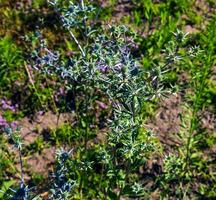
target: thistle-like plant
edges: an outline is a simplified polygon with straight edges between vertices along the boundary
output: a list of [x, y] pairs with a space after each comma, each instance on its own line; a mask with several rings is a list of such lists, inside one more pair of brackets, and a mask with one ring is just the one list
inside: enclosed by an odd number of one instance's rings
[[[200, 183], [195, 188], [193, 184], [195, 182], [201, 182], [203, 181], [198, 181], [201, 177], [205, 183], [205, 176], [212, 176], [211, 172], [207, 171], [206, 161], [203, 160], [203, 152], [200, 151], [198, 147], [200, 142], [200, 138], [204, 138], [204, 132], [200, 130], [200, 118], [199, 113], [204, 107], [205, 103], [201, 103], [203, 100], [203, 94], [207, 86], [208, 88], [208, 80], [210, 73], [210, 69], [211, 63], [209, 57], [208, 59], [203, 50], [201, 50], [199, 46], [189, 46], [186, 53], [185, 51], [179, 58], [183, 61], [182, 62], [190, 66], [190, 74], [191, 78], [190, 83], [192, 90], [191, 94], [185, 97], [189, 101], [184, 105], [182, 106], [184, 114], [181, 114], [181, 123], [182, 121], [181, 129], [177, 136], [178, 140], [181, 142], [181, 146], [177, 147], [175, 152], [171, 154], [166, 156], [164, 160], [164, 173], [161, 177], [162, 179], [161, 183], [163, 189], [161, 194], [162, 198], [169, 196], [176, 196], [181, 199], [184, 198], [196, 198], [201, 195], [198, 190], [202, 187]], [[178, 31], [180, 34], [180, 36], [176, 36], [178, 41], [184, 45], [184, 41], [187, 38]]]
[[[177, 42], [170, 42], [164, 52], [164, 59], [162, 63], [154, 66], [152, 70], [145, 70], [141, 65], [138, 59], [134, 58], [132, 51], [135, 46], [134, 38], [137, 36], [124, 26], [109, 26], [98, 29], [91, 26], [87, 27], [89, 17], [87, 17], [93, 10], [85, 6], [83, 0], [79, 6], [69, 2], [69, 7], [65, 8], [58, 7], [58, 1], [50, 2], [58, 14], [60, 20], [68, 31], [80, 51], [76, 56], [71, 57], [67, 63], [60, 61], [54, 65], [49, 62], [40, 62], [40, 68], [46, 68], [53, 73], [66, 80], [68, 84], [67, 87], [71, 89], [75, 92], [82, 91], [85, 99], [77, 111], [80, 109], [86, 113], [90, 111], [98, 93], [102, 94], [111, 101], [112, 114], [107, 122], [108, 126], [108, 130], [105, 144], [99, 146], [97, 161], [91, 160], [102, 165], [102, 174], [99, 185], [99, 190], [103, 191], [101, 198], [106, 198], [110, 195], [114, 195], [119, 199], [124, 195], [144, 195], [144, 193], [140, 193], [142, 186], [138, 183], [140, 178], [135, 175], [138, 170], [145, 162], [155, 147], [153, 137], [150, 131], [145, 131], [142, 124], [142, 118], [141, 111], [143, 102], [149, 101], [155, 98], [167, 95], [170, 91], [163, 87], [164, 75], [175, 62], [179, 62], [181, 59], [179, 52], [179, 45], [187, 36], [178, 30], [174, 35]], [[78, 29], [85, 38], [86, 44], [80, 43], [73, 33], [74, 29]], [[80, 195], [83, 199], [82, 189], [83, 185], [82, 176], [78, 182]], [[89, 139], [86, 133], [85, 149], [81, 154], [86, 154], [87, 143]], [[81, 156], [81, 163], [85, 162], [86, 156]], [[75, 169], [79, 177], [82, 173], [79, 169]], [[102, 188], [101, 182], [106, 182], [106, 187]], [[83, 114], [78, 119], [82, 119]], [[50, 51], [46, 51], [50, 55]], [[135, 176], [135, 179], [130, 177]], [[40, 59], [44, 60], [42, 56]]]
[[69, 179], [68, 174], [69, 173], [70, 173], [67, 163], [69, 158], [70, 158], [72, 150], [71, 151], [67, 151], [63, 149], [59, 149], [56, 153], [57, 157], [57, 165], [54, 175], [53, 173], [54, 181], [54, 187], [51, 188], [51, 193], [50, 199], [57, 200], [65, 199], [69, 199], [71, 195], [70, 194], [70, 193], [74, 186], [75, 188], [76, 182], [73, 180]]
[[10, 141], [12, 142], [14, 148], [18, 151], [20, 168], [20, 183], [18, 189], [13, 189], [9, 188], [10, 192], [10, 194], [6, 192], [5, 195], [5, 196], [10, 198], [12, 200], [20, 199], [21, 200], [28, 200], [29, 198], [29, 191], [28, 187], [25, 183], [24, 178], [24, 174], [23, 170], [24, 170], [23, 166], [22, 151], [22, 142], [19, 134], [20, 132], [20, 127], [16, 125], [16, 126], [12, 124], [8, 123], [5, 123], [4, 125], [0, 127], [0, 131], [5, 133]]

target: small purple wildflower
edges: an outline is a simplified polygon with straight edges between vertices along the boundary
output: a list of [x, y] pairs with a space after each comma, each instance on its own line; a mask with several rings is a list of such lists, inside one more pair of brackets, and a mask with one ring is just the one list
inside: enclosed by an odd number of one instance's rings
[[0, 128], [6, 126], [7, 124], [6, 120], [0, 115]]
[[39, 115], [43, 115], [44, 113], [44, 111], [39, 111], [38, 113]]
[[109, 68], [110, 70], [109, 66], [99, 61], [98, 63], [97, 61], [97, 68], [101, 71], [99, 72], [106, 73], [109, 71]]
[[64, 88], [61, 87], [59, 90], [59, 94], [64, 95], [65, 93]]
[[10, 123], [10, 125], [13, 130], [17, 129], [18, 125], [16, 121], [14, 121]]
[[107, 109], [108, 108], [108, 104], [107, 106], [106, 104], [102, 102], [97, 100], [96, 102], [99, 106], [101, 109]]
[[17, 110], [15, 108], [17, 107], [10, 104], [12, 104], [11, 101], [7, 101], [3, 99], [1, 99], [0, 104], [1, 104], [1, 108], [4, 110], [10, 110], [14, 112]]
[[8, 129], [8, 128], [12, 130], [17, 130], [18, 126], [18, 125], [16, 121], [12, 122], [7, 122], [2, 116], [1, 114], [0, 117], [0, 130], [4, 132], [4, 131]]

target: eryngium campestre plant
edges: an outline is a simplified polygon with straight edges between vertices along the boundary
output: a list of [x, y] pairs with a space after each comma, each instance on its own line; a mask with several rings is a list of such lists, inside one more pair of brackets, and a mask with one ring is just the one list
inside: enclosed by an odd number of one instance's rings
[[[162, 61], [151, 69], [147, 70], [142, 67], [138, 58], [134, 57], [133, 53], [133, 48], [137, 48], [134, 41], [137, 36], [124, 26], [117, 26], [109, 25], [99, 28], [90, 22], [94, 9], [90, 6], [81, 1], [81, 4], [76, 4], [70, 1], [68, 6], [61, 7], [57, 0], [50, 3], [53, 7], [55, 12], [59, 17], [60, 21], [78, 47], [79, 52], [70, 57], [67, 62], [61, 60], [61, 56], [48, 48], [41, 34], [36, 34], [41, 45], [34, 52], [35, 68], [56, 75], [67, 83], [67, 88], [71, 90], [75, 93], [81, 90], [84, 97], [84, 102], [75, 102], [75, 105], [79, 104], [79, 109], [75, 109], [76, 113], [81, 116], [76, 118], [81, 120], [93, 107], [93, 105], [99, 92], [111, 102], [112, 113], [111, 117], [107, 120], [107, 136], [102, 144], [98, 144], [95, 149], [95, 154], [89, 158], [87, 143], [89, 139], [86, 133], [85, 148], [79, 147], [73, 150], [77, 155], [73, 159], [69, 159], [70, 153], [64, 150], [60, 150], [57, 154], [57, 167], [53, 177], [54, 185], [51, 191], [50, 199], [69, 199], [73, 192], [74, 196], [80, 199], [89, 198], [87, 188], [94, 181], [96, 193], [94, 197], [101, 199], [119, 199], [123, 196], [141, 197], [145, 198], [146, 194], [138, 173], [139, 167], [143, 165], [155, 149], [154, 138], [150, 131], [146, 131], [143, 126], [143, 122], [141, 111], [144, 102], [163, 96], [171, 92], [163, 87], [163, 82], [165, 78], [165, 74], [172, 66], [175, 62], [179, 62], [182, 58], [179, 53], [181, 44], [185, 39], [187, 35], [178, 30], [174, 35], [176, 39], [170, 42], [162, 55]], [[74, 33], [74, 29], [83, 37], [84, 43], [79, 42]], [[95, 181], [93, 175], [100, 174], [100, 181]], [[196, 48], [189, 51], [192, 56], [195, 52]], [[85, 125], [87, 131], [90, 124]], [[96, 171], [96, 165], [101, 169]], [[21, 184], [21, 189], [26, 188]]]
[[[176, 62], [180, 62], [182, 58], [179, 52], [187, 35], [178, 30], [174, 33], [174, 37], [162, 54], [163, 60], [151, 69], [147, 70], [142, 67], [138, 59], [133, 56], [133, 49], [138, 47], [135, 44], [136, 34], [132, 32], [125, 26], [116, 26], [110, 25], [100, 28], [89, 26], [92, 13], [94, 9], [85, 5], [83, 0], [80, 4], [69, 3], [68, 7], [60, 8], [57, 0], [51, 3], [60, 20], [68, 31], [73, 40], [77, 45], [80, 52], [70, 58], [68, 62], [64, 62], [59, 58], [54, 66], [51, 62], [42, 62], [38, 63], [40, 68], [57, 75], [68, 82], [67, 87], [75, 91], [82, 90], [85, 100], [82, 105], [86, 114], [92, 107], [92, 105], [95, 101], [96, 91], [101, 93], [111, 102], [112, 108], [112, 115], [107, 122], [108, 128], [107, 135], [104, 144], [99, 145], [96, 151], [96, 157], [92, 160], [85, 160], [87, 156], [82, 156], [82, 160], [76, 163], [94, 163], [89, 169], [94, 171], [94, 164], [101, 165], [101, 177], [99, 183], [99, 194], [100, 198], [108, 198], [109, 195], [113, 195], [120, 199], [122, 195], [127, 195], [136, 197], [145, 195], [142, 184], [139, 184], [140, 179], [137, 175], [139, 167], [143, 165], [155, 148], [154, 140], [151, 131], [147, 131], [143, 128], [141, 111], [143, 103], [151, 100], [157, 97], [166, 96], [170, 91], [164, 88], [163, 83], [165, 78], [165, 74]], [[80, 43], [73, 33], [74, 29], [83, 35], [85, 43]], [[80, 197], [84, 198], [82, 191], [83, 187], [82, 176], [76, 181], [79, 188]], [[70, 172], [86, 176], [88, 174], [82, 172], [81, 167], [73, 166], [74, 172]], [[189, 52], [190, 56], [193, 55], [196, 48], [191, 48]], [[46, 51], [47, 47], [44, 47], [46, 52], [50, 55], [56, 55], [50, 51]], [[44, 61], [44, 57], [39, 58]]]
[[57, 158], [57, 164], [55, 172], [53, 175], [55, 182], [54, 180], [54, 185], [52, 189], [51, 190], [52, 196], [51, 194], [50, 199], [55, 200], [69, 199], [71, 195], [70, 194], [71, 191], [76, 184], [76, 182], [68, 177], [68, 173], [70, 173], [69, 168], [67, 163], [70, 157], [70, 155], [72, 151], [67, 151], [62, 148], [56, 152]]

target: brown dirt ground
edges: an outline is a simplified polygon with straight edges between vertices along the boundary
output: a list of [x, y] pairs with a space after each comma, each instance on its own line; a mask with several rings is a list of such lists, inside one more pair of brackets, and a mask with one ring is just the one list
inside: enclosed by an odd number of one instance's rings
[[[65, 114], [61, 114], [59, 118], [56, 114], [55, 114], [51, 112], [47, 112], [42, 115], [38, 114], [35, 116], [34, 120], [30, 119], [26, 117], [17, 122], [22, 127], [21, 132], [21, 137], [23, 141], [23, 145], [26, 146], [30, 145], [30, 144], [34, 143], [37, 138], [41, 137], [41, 133], [45, 130], [52, 130], [57, 128], [58, 126], [63, 124], [71, 120], [71, 115], [66, 113]], [[30, 178], [28, 174], [30, 172], [34, 172], [48, 176], [49, 173], [52, 168], [53, 165], [55, 160], [55, 154], [56, 148], [55, 146], [49, 147], [50, 146], [46, 147], [43, 147], [42, 151], [39, 153], [37, 152], [27, 156], [23, 159], [26, 166], [27, 166], [25, 172], [25, 179], [29, 181]], [[19, 172], [20, 169], [19, 162], [17, 159], [17, 164], [16, 166]], [[16, 152], [14, 157], [18, 158], [18, 156]], [[12, 148], [11, 151], [13, 151], [14, 152]]]

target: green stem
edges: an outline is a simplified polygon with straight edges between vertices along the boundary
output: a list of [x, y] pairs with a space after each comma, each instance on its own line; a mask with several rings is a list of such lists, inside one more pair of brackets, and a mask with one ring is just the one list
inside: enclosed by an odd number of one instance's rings
[[206, 68], [203, 72], [203, 76], [201, 76], [201, 81], [200, 79], [196, 80], [196, 78], [193, 82], [193, 85], [196, 90], [195, 97], [192, 108], [193, 109], [191, 121], [189, 132], [189, 134], [186, 145], [186, 169], [190, 168], [189, 167], [191, 154], [191, 140], [193, 136], [193, 134], [196, 129], [197, 119], [197, 115], [200, 108], [199, 107], [199, 103], [202, 98], [202, 94], [204, 90], [205, 86], [205, 81], [207, 77], [206, 77], [208, 73], [207, 72], [208, 68], [206, 66]]
[[81, 52], [83, 57], [87, 56], [86, 55], [83, 49], [80, 44], [71, 30], [70, 31], [68, 27], [68, 30], [71, 36], [77, 45]]
[[21, 148], [20, 147], [18, 148], [19, 154], [19, 160], [20, 164], [21, 178], [21, 184], [25, 185], [24, 184], [24, 177], [23, 164], [22, 157]]
[[[24, 66], [29, 79], [29, 81], [32, 86], [32, 88], [34, 92], [36, 95], [37, 96], [42, 108], [44, 108], [44, 106], [41, 99], [37, 89], [35, 85], [29, 70], [27, 65], [26, 64], [25, 62], [24, 65]], [[46, 111], [46, 108], [45, 109]]]

